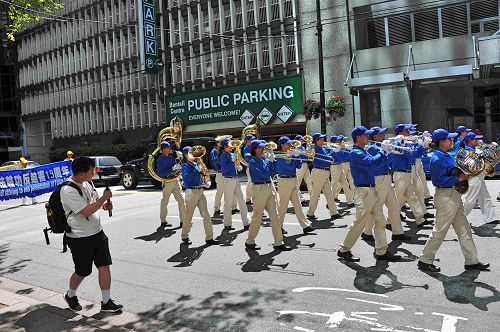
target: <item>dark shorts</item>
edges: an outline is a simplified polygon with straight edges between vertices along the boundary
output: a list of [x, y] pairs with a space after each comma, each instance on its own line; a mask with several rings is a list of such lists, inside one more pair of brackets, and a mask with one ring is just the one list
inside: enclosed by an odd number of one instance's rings
[[85, 277], [91, 274], [92, 270], [92, 262], [98, 268], [102, 266], [107, 266], [112, 264], [112, 261], [108, 244], [108, 238], [102, 231], [92, 236], [80, 238], [74, 238], [66, 237], [67, 241], [67, 244], [71, 251], [73, 260], [75, 267], [75, 273], [80, 276]]

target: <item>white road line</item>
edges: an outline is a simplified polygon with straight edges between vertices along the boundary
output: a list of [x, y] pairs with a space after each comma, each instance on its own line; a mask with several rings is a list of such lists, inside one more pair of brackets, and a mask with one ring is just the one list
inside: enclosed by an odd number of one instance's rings
[[388, 296], [383, 294], [369, 293], [357, 290], [344, 289], [340, 288], [336, 288], [316, 287], [303, 287], [299, 288], [296, 288], [291, 291], [294, 292], [299, 293], [312, 290], [338, 291], [341, 292], [347, 292], [354, 293], [371, 295], [381, 297], [388, 298]]
[[396, 305], [389, 304], [378, 302], [371, 301], [354, 298], [346, 298], [346, 300], [356, 301], [361, 302], [373, 304], [377, 304], [383, 306], [378, 309], [385, 311], [404, 311], [404, 308], [400, 306]]

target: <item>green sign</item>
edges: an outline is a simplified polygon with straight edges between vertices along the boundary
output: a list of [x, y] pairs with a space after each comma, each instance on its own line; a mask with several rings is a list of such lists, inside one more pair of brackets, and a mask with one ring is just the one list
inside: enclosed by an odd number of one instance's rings
[[[178, 115], [186, 126], [191, 125], [218, 122], [235, 121], [240, 120], [243, 126], [255, 122], [257, 118], [264, 119], [268, 122], [277, 115], [281, 122], [287, 122], [293, 118], [292, 114], [298, 114], [302, 113], [303, 93], [302, 75], [294, 75], [276, 79], [258, 81], [210, 89], [172, 96], [167, 96], [165, 101], [167, 116], [167, 121]], [[286, 113], [290, 116], [282, 116]]]
[[[140, 37], [142, 41], [143, 47], [141, 50], [141, 59], [144, 64], [144, 69], [147, 74], [157, 74], [163, 67], [163, 63], [157, 59], [156, 23], [156, 13], [155, 0], [143, 0], [139, 2], [141, 8], [138, 10], [139, 30]], [[157, 66], [159, 62], [161, 63], [161, 66]]]

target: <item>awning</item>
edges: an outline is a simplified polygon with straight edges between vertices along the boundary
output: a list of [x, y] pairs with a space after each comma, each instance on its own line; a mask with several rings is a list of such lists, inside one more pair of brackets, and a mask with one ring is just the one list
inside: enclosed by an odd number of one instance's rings
[[352, 78], [348, 81], [348, 86], [360, 89], [388, 85], [393, 85], [405, 83], [404, 73], [400, 72], [400, 73], [387, 74], [371, 76]]
[[408, 75], [408, 79], [411, 81], [425, 80], [440, 79], [453, 77], [457, 76], [472, 75], [473, 72], [472, 65], [462, 65], [460, 66], [453, 66], [437, 68], [423, 70], [409, 71]]

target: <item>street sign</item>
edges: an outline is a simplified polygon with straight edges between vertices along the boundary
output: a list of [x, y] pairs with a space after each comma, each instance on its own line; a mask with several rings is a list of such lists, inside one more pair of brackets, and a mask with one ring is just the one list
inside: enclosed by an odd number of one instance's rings
[[144, 66], [144, 70], [146, 74], [158, 74], [158, 71], [162, 70], [162, 62], [158, 63], [157, 55], [156, 26], [156, 8], [154, 0], [142, 0], [137, 3], [139, 4], [138, 9], [139, 35], [141, 47], [140, 48], [140, 55], [141, 61]]
[[294, 113], [293, 112], [290, 108], [285, 105], [283, 105], [280, 109], [277, 114], [276, 114], [279, 119], [284, 123], [288, 122], [292, 117]]
[[268, 124], [273, 117], [273, 114], [265, 107], [264, 107], [258, 116], [258, 117], [261, 121], [264, 124]]
[[252, 123], [255, 117], [248, 109], [244, 111], [240, 118], [241, 121], [247, 126], [251, 123]]

